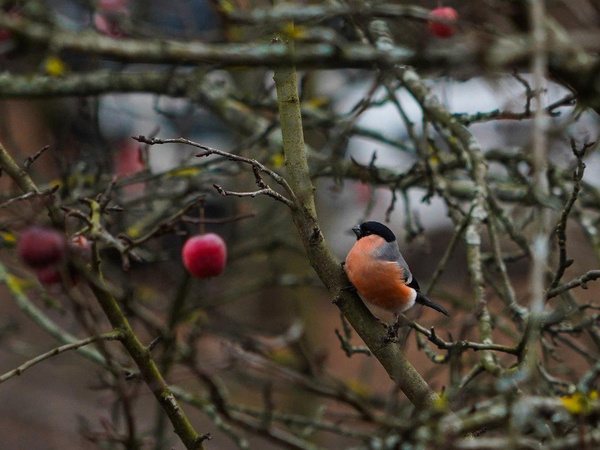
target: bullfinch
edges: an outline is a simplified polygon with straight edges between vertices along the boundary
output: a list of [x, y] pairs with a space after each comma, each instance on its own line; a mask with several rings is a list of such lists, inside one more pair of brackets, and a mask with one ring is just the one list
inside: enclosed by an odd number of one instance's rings
[[363, 299], [377, 306], [397, 314], [401, 313], [412, 307], [416, 303], [432, 308], [448, 316], [447, 311], [440, 305], [420, 293], [420, 288], [418, 282], [412, 275], [406, 262], [401, 254], [394, 233], [386, 226], [376, 221], [368, 221], [352, 228], [357, 238], [345, 261], [345, 270], [349, 279]]

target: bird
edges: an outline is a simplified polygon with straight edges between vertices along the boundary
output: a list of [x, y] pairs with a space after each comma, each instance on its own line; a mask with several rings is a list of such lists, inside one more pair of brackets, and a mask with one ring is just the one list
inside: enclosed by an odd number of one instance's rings
[[345, 259], [344, 268], [349, 280], [364, 300], [379, 307], [392, 312], [397, 315], [411, 308], [417, 303], [431, 308], [449, 317], [447, 310], [421, 293], [419, 284], [412, 274], [399, 249], [394, 233], [384, 224], [374, 221], [368, 221], [351, 228], [356, 235], [357, 240]]

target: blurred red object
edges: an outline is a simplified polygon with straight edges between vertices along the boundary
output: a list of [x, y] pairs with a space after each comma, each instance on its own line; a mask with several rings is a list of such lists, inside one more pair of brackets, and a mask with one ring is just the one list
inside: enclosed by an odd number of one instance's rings
[[115, 12], [124, 13], [128, 12], [129, 4], [129, 0], [100, 0], [98, 3], [98, 9], [104, 12], [108, 12], [115, 13]]
[[454, 35], [456, 31], [456, 27], [454, 23], [458, 20], [458, 15], [457, 11], [450, 7], [446, 7], [444, 8], [438, 8], [431, 11], [429, 15], [428, 27], [431, 33], [436, 36], [442, 38], [448, 38]]
[[[141, 149], [138, 143], [128, 138], [120, 143], [113, 162], [115, 174], [121, 177], [127, 177], [140, 172], [146, 169], [146, 166], [140, 156]], [[144, 189], [144, 183], [135, 183], [124, 187], [125, 193], [132, 195], [140, 194]]]

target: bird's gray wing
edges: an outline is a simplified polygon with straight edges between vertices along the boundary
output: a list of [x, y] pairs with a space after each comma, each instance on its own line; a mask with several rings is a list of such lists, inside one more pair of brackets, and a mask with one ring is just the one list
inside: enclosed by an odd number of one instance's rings
[[377, 251], [376, 258], [386, 261], [394, 261], [402, 269], [405, 283], [409, 286], [419, 291], [419, 286], [418, 284], [412, 275], [408, 266], [399, 249], [396, 241], [392, 242], [387, 242]]

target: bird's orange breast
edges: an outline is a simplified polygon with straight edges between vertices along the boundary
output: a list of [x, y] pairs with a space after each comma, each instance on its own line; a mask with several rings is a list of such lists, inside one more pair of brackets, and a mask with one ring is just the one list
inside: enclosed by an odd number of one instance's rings
[[404, 282], [403, 271], [395, 261], [387, 261], [375, 258], [374, 254], [380, 246], [385, 244], [385, 240], [379, 236], [372, 235], [361, 238], [357, 241], [346, 258], [345, 269], [349, 279], [364, 299], [375, 305], [385, 309], [397, 312], [403, 311], [409, 306], [414, 293]]

